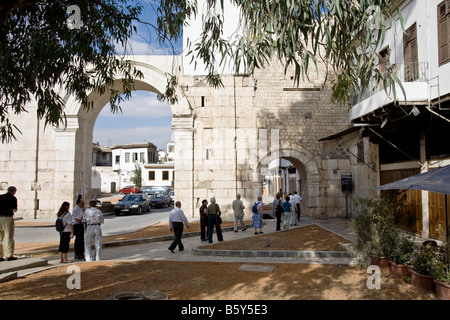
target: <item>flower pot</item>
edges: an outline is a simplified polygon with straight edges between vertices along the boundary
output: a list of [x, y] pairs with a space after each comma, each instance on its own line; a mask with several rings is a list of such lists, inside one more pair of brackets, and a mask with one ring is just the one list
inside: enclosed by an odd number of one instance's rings
[[434, 280], [431, 276], [418, 273], [413, 270], [411, 270], [411, 282], [414, 287], [420, 290], [426, 291], [430, 291], [434, 292], [436, 290], [436, 286]]
[[391, 273], [395, 278], [399, 278], [403, 279], [411, 275], [411, 267], [408, 265], [399, 265], [394, 261], [389, 261]]
[[439, 300], [450, 300], [450, 283], [447, 283], [436, 280], [434, 280], [436, 288], [436, 294]]
[[370, 257], [370, 264], [372, 265], [376, 265], [380, 267], [382, 269], [389, 269], [390, 267], [388, 258], [382, 257]]

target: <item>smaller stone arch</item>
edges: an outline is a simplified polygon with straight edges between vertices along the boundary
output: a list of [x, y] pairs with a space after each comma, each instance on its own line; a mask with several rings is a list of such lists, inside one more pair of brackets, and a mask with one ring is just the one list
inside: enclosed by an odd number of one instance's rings
[[261, 174], [265, 173], [270, 162], [271, 162], [275, 159], [283, 158], [290, 161], [298, 171], [301, 178], [304, 182], [304, 186], [302, 190], [300, 190], [300, 195], [302, 196], [301, 215], [312, 217], [316, 216], [318, 205], [320, 178], [319, 170], [313, 156], [309, 152], [298, 146], [290, 146], [280, 147], [276, 146], [271, 148], [267, 154], [260, 159], [258, 166], [259, 173]]

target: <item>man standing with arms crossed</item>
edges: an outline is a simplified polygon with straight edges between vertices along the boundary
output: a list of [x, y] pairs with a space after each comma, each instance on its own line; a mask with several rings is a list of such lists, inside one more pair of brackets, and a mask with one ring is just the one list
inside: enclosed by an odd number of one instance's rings
[[10, 186], [5, 194], [0, 195], [0, 261], [4, 261], [3, 254], [3, 239], [5, 239], [5, 256], [7, 261], [17, 260], [17, 258], [13, 256], [14, 250], [14, 223], [13, 216], [16, 211], [17, 213], [17, 199], [15, 196], [17, 190], [15, 186]]

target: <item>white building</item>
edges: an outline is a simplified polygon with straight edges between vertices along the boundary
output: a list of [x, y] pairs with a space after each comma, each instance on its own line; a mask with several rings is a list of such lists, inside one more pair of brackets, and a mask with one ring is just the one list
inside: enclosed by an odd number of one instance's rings
[[134, 184], [132, 180], [136, 166], [140, 166], [142, 164], [155, 163], [158, 159], [156, 146], [149, 142], [141, 143], [111, 146], [113, 163], [112, 166], [112, 170], [117, 173], [118, 176], [117, 191], [125, 186]]
[[175, 175], [175, 169], [173, 163], [168, 163], [164, 164], [146, 164], [142, 165], [142, 186], [169, 186], [174, 187]]
[[[400, 79], [403, 89], [396, 85], [397, 101], [394, 100], [393, 92], [387, 91], [380, 85], [364, 90], [354, 97], [350, 115], [351, 121], [356, 126], [322, 140], [336, 147], [344, 147], [353, 157], [351, 170], [354, 178], [354, 197], [362, 197], [371, 194], [376, 195], [375, 187], [450, 164], [450, 145], [445, 139], [449, 136], [450, 128], [450, 0], [409, 0], [399, 1], [402, 19], [397, 15], [393, 17], [391, 27], [387, 29], [384, 42], [377, 49], [379, 71], [384, 72], [391, 72]], [[400, 223], [404, 229], [418, 233], [424, 237], [443, 238], [447, 227], [444, 195], [430, 192], [406, 190], [407, 207], [403, 210]]]

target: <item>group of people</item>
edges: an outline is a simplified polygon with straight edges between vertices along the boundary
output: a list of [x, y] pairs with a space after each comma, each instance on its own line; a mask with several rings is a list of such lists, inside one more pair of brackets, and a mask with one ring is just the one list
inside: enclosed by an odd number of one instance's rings
[[276, 231], [281, 231], [281, 223], [283, 218], [283, 225], [284, 229], [289, 229], [290, 226], [297, 225], [297, 222], [300, 222], [300, 204], [302, 200], [301, 196], [297, 194], [297, 191], [294, 191], [294, 195], [290, 194], [285, 198], [285, 201], [282, 201], [282, 193], [277, 193], [273, 202], [273, 216], [277, 219], [276, 226]]
[[[58, 219], [62, 220], [64, 228], [60, 233], [59, 254], [61, 263], [68, 263], [67, 252], [68, 254], [71, 239], [75, 237], [74, 250], [74, 258], [87, 261], [100, 261], [101, 257], [102, 239], [102, 235], [101, 226], [104, 222], [103, 212], [96, 208], [96, 200], [90, 201], [88, 208], [84, 209], [85, 204], [79, 195], [73, 213], [70, 213], [70, 202], [63, 202], [57, 214]], [[92, 256], [91, 251], [92, 242], [94, 242], [95, 250], [95, 257]]]
[[[217, 238], [219, 242], [223, 241], [223, 236], [221, 226], [222, 221], [221, 216], [222, 212], [214, 197], [212, 197], [209, 205], [207, 199], [204, 199], [199, 209], [200, 219], [200, 237], [201, 241], [213, 242], [213, 234], [215, 228], [216, 230]], [[284, 202], [281, 200], [282, 194], [278, 192], [273, 203], [273, 215], [277, 220], [277, 231], [281, 230], [281, 219], [284, 218], [283, 224], [285, 229], [289, 229], [289, 225], [296, 225], [300, 220], [300, 203], [302, 199], [295, 190], [294, 195], [290, 194], [286, 198]], [[181, 202], [177, 201], [174, 208], [169, 215], [169, 230], [174, 233], [174, 239], [168, 249], [173, 253], [177, 246], [180, 252], [184, 250], [184, 246], [181, 240], [185, 224], [188, 229], [190, 225], [184, 213], [181, 209]], [[264, 224], [263, 215], [262, 197], [257, 197], [257, 201], [252, 205], [252, 224], [255, 234], [263, 234], [263, 228]], [[232, 207], [234, 214], [234, 232], [238, 232], [238, 225], [240, 221], [241, 231], [246, 231], [247, 227], [244, 221], [244, 211], [245, 207], [241, 199], [241, 195], [237, 194], [236, 198], [232, 203]]]

